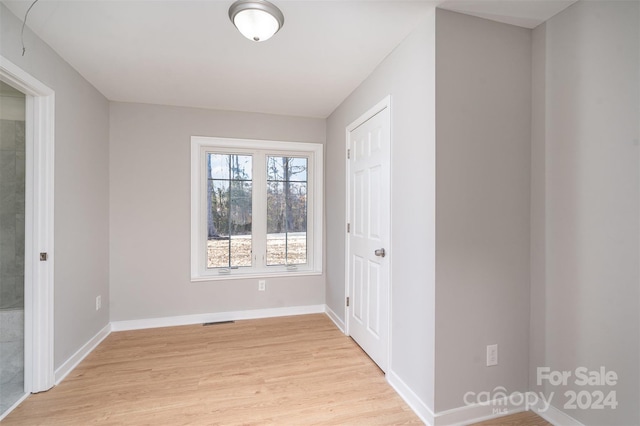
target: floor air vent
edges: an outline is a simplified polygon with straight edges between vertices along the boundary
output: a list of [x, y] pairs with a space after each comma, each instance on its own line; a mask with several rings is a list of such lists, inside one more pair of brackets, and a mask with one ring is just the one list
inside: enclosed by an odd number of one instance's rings
[[208, 326], [226, 324], [235, 323], [235, 321], [231, 320], [230, 321], [226, 321], [210, 322], [203, 323], [203, 326]]

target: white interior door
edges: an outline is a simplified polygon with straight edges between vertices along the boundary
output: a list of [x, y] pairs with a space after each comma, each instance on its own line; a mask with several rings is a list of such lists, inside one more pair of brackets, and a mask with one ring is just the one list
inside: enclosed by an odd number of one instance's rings
[[348, 317], [347, 332], [378, 365], [385, 372], [388, 362], [389, 328], [389, 283], [390, 201], [390, 114], [387, 100], [354, 123], [348, 130], [348, 235], [347, 239], [348, 271]]

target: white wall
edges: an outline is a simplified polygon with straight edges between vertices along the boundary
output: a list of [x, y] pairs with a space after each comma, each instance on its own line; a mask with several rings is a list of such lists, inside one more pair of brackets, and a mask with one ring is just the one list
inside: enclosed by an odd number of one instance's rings
[[[22, 22], [0, 3], [0, 54], [38, 79], [55, 91], [55, 257], [54, 364], [57, 368], [109, 322], [109, 299], [108, 204], [108, 101], [61, 58], [26, 27], [25, 32], [26, 53], [23, 58], [20, 36]], [[96, 295], [102, 295], [104, 302], [102, 311], [95, 311], [95, 299]]]
[[[547, 280], [534, 280], [536, 294], [544, 294], [545, 305], [537, 304], [534, 309], [544, 312], [544, 321], [534, 321], [532, 325], [537, 335], [544, 335], [544, 360], [537, 353], [532, 359], [532, 370], [539, 366], [572, 372], [581, 365], [595, 371], [602, 366], [617, 373], [619, 380], [617, 386], [598, 388], [605, 391], [616, 390], [619, 406], [614, 410], [568, 410], [568, 414], [587, 425], [627, 425], [640, 423], [639, 338], [639, 216], [639, 147], [640, 11], [638, 2], [612, 1], [580, 1], [548, 21], [544, 30], [546, 56], [543, 71], [546, 82], [546, 93], [537, 102], [545, 102], [546, 116], [535, 125], [544, 127], [545, 139], [534, 138], [535, 150], [545, 150], [545, 163], [534, 164], [534, 176], [545, 181], [545, 228], [537, 227], [532, 232], [545, 234], [546, 255], [544, 261], [537, 264], [537, 275]], [[566, 400], [563, 386], [546, 386], [547, 392], [555, 392], [554, 405], [561, 410]], [[595, 388], [575, 386], [570, 379], [570, 389], [591, 391]]]
[[392, 326], [390, 376], [392, 381], [411, 390], [418, 399], [416, 408], [424, 415], [433, 410], [434, 352], [435, 248], [435, 14], [432, 10], [426, 18], [327, 119], [326, 180], [327, 284], [326, 304], [344, 321], [345, 291], [345, 151], [346, 147], [345, 128], [387, 95], [391, 95], [391, 194], [391, 224], [392, 242], [389, 250], [393, 255], [391, 267], [391, 306]]
[[110, 238], [111, 320], [116, 321], [258, 309], [324, 304], [324, 276], [267, 278], [267, 292], [257, 292], [257, 279], [242, 279], [191, 283], [190, 277], [190, 136], [210, 136], [323, 143], [325, 139], [325, 120], [258, 114], [111, 102], [110, 112]]
[[[463, 406], [465, 392], [491, 391], [499, 385], [511, 392], [527, 390], [529, 306], [529, 254], [531, 70], [531, 30], [438, 9], [436, 25], [436, 154], [436, 386], [435, 409], [439, 412]], [[486, 346], [490, 344], [499, 344], [499, 365], [486, 367]]]

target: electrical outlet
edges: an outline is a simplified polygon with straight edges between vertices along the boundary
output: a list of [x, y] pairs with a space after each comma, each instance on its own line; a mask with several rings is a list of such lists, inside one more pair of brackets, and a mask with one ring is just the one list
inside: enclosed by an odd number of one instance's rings
[[101, 295], [98, 295], [96, 298], [95, 305], [96, 303], [96, 311], [100, 310], [101, 308]]
[[266, 280], [259, 280], [258, 283], [258, 290], [261, 291], [265, 291], [266, 289]]
[[486, 349], [487, 349], [487, 358], [486, 365], [489, 366], [494, 366], [498, 365], [498, 347], [497, 343], [492, 345], [488, 345]]

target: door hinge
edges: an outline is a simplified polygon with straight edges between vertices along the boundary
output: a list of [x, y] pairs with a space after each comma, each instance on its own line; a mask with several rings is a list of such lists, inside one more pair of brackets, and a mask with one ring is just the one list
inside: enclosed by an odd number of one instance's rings
[[350, 298], [348, 297], [346, 297], [346, 306], [349, 307], [350, 303]]
[[350, 223], [347, 223], [347, 233], [350, 233]]
[[351, 150], [349, 148], [347, 151], [347, 159], [350, 159], [350, 154]]

